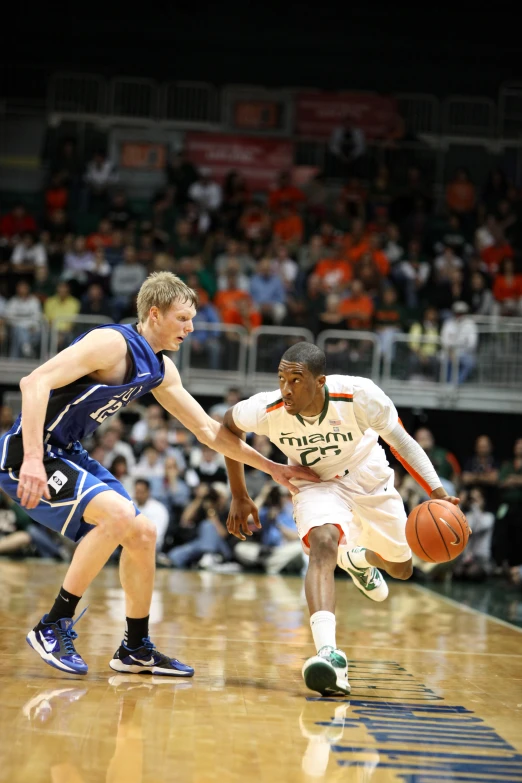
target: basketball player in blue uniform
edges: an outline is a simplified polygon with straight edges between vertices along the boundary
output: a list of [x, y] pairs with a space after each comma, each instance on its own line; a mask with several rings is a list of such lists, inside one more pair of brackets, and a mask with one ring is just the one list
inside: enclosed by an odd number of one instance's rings
[[196, 313], [196, 294], [172, 273], [162, 272], [150, 275], [140, 289], [137, 300], [138, 324], [100, 326], [79, 337], [72, 345], [21, 380], [22, 412], [10, 431], [0, 439], [0, 488], [27, 510], [31, 518], [79, 543], [56, 601], [28, 635], [27, 642], [49, 665], [69, 674], [86, 674], [88, 666], [73, 646], [77, 635], [73, 619], [79, 600], [116, 548], [121, 544], [120, 577], [126, 600], [126, 636], [109, 664], [114, 671], [188, 677], [194, 674], [193, 668], [158, 651], [149, 637], [148, 621], [154, 581], [156, 526], [140, 513], [121, 484], [85, 451], [80, 441], [127, 404], [150, 391], [166, 410], [192, 431], [201, 442], [235, 460], [242, 461], [271, 475], [273, 479], [295, 492], [290, 479], [320, 480], [307, 468], [284, 466], [269, 461], [224, 427], [212, 420], [182, 385], [178, 370], [163, 351], [176, 351], [193, 330], [193, 319]]

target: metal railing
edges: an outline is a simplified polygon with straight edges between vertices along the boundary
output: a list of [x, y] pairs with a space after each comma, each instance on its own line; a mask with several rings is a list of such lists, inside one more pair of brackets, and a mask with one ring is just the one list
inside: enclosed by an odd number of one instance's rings
[[34, 321], [31, 327], [9, 322], [5, 314], [0, 325], [0, 356], [14, 360], [19, 359], [24, 360], [43, 361], [47, 360], [49, 325], [44, 315]]
[[[132, 119], [163, 120], [169, 123], [192, 123], [201, 127], [212, 127], [225, 122], [227, 101], [232, 86], [228, 85], [221, 90], [206, 82], [168, 82], [158, 86], [153, 80], [128, 77], [118, 77], [110, 81], [97, 74], [59, 72], [50, 77], [47, 95], [47, 106], [50, 113], [68, 115], [110, 115]], [[489, 139], [496, 135], [505, 139], [522, 139], [522, 83], [506, 83], [500, 88], [498, 103], [485, 96], [451, 96], [442, 104], [435, 95], [420, 93], [404, 93], [396, 95], [398, 109], [408, 136], [447, 134], [471, 138]], [[298, 157], [310, 165], [323, 165], [324, 147], [311, 145], [304, 139], [299, 139]], [[283, 97], [289, 118], [293, 115], [294, 92], [287, 91]], [[246, 95], [259, 93], [259, 87], [237, 86]]]
[[444, 363], [442, 359], [442, 346], [440, 337], [423, 335], [418, 336], [409, 334], [397, 333], [391, 337], [390, 349], [383, 354], [383, 361], [382, 376], [385, 381], [414, 381], [418, 383], [441, 383], [445, 381], [444, 370]]
[[99, 75], [63, 72], [54, 74], [49, 81], [47, 105], [50, 112], [74, 114], [104, 114], [107, 108], [106, 103], [107, 86], [105, 80]]
[[115, 323], [112, 319], [104, 316], [84, 315], [76, 316], [60, 316], [55, 319], [51, 325], [50, 329], [49, 346], [49, 355], [54, 356], [60, 351], [67, 347], [78, 337], [83, 333], [97, 326], [109, 323]]
[[415, 135], [422, 133], [435, 134], [440, 132], [440, 114], [439, 101], [434, 95], [418, 93], [397, 94], [396, 96], [398, 103], [399, 113], [404, 122], [406, 131]]
[[295, 343], [305, 341], [314, 343], [314, 335], [310, 330], [303, 328], [275, 326], [261, 326], [253, 331], [249, 337], [250, 349], [248, 360], [248, 379], [260, 383], [265, 381], [273, 386], [279, 362], [283, 353]]
[[490, 137], [495, 135], [497, 123], [496, 114], [496, 106], [493, 100], [485, 97], [468, 97], [460, 96], [450, 96], [443, 104], [443, 115], [442, 132], [451, 135]]
[[111, 114], [122, 117], [148, 119], [157, 119], [159, 107], [159, 93], [157, 84], [153, 80], [137, 78], [120, 77], [112, 80], [110, 84], [109, 93], [108, 110]]
[[378, 336], [374, 333], [365, 331], [347, 330], [327, 330], [320, 333], [317, 338], [316, 343], [326, 354], [327, 372], [369, 377], [375, 381], [379, 380], [381, 351]]
[[485, 330], [479, 326], [479, 343], [475, 359], [476, 363], [470, 381], [482, 386], [522, 389], [522, 329], [516, 331], [508, 329]]
[[219, 382], [245, 384], [247, 361], [248, 333], [246, 329], [237, 325], [208, 323], [201, 322], [194, 324], [194, 331], [181, 347], [181, 355], [180, 368], [183, 373], [183, 377], [192, 381], [204, 379]]
[[518, 139], [522, 138], [522, 83], [506, 83], [501, 86], [499, 93], [498, 126], [498, 133], [501, 138]]
[[220, 95], [211, 84], [194, 82], [173, 82], [164, 85], [162, 89], [161, 106], [161, 116], [168, 120], [196, 123], [205, 123], [209, 124], [219, 122], [220, 118]]

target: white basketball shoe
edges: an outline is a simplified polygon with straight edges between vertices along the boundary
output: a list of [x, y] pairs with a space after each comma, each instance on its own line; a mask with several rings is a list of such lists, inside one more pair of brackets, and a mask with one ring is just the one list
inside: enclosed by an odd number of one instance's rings
[[350, 549], [346, 546], [339, 546], [338, 551], [337, 564], [350, 575], [357, 588], [369, 599], [376, 602], [383, 602], [387, 597], [389, 592], [388, 587], [382, 575], [378, 569], [372, 566], [361, 568], [355, 566], [349, 554], [358, 553], [365, 551], [364, 547], [358, 547]]
[[302, 672], [305, 683], [310, 690], [319, 692], [323, 696], [341, 696], [350, 694], [351, 688], [348, 682], [348, 667], [346, 654], [342, 651], [326, 645], [314, 656], [308, 659], [303, 665]]

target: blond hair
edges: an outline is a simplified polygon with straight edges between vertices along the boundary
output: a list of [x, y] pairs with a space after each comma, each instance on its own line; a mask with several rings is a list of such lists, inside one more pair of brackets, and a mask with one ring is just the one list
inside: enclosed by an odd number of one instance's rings
[[187, 304], [197, 307], [197, 293], [189, 287], [178, 277], [170, 272], [162, 271], [151, 273], [141, 286], [137, 298], [137, 312], [139, 321], [144, 322], [148, 317], [151, 307], [156, 306], [162, 312], [167, 311], [174, 303]]

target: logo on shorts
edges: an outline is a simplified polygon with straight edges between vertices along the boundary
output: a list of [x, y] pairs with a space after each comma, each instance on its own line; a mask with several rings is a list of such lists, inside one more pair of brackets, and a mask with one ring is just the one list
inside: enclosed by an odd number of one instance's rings
[[52, 475], [47, 482], [49, 486], [53, 488], [57, 494], [67, 482], [68, 480], [67, 476], [59, 470], [56, 470]]

